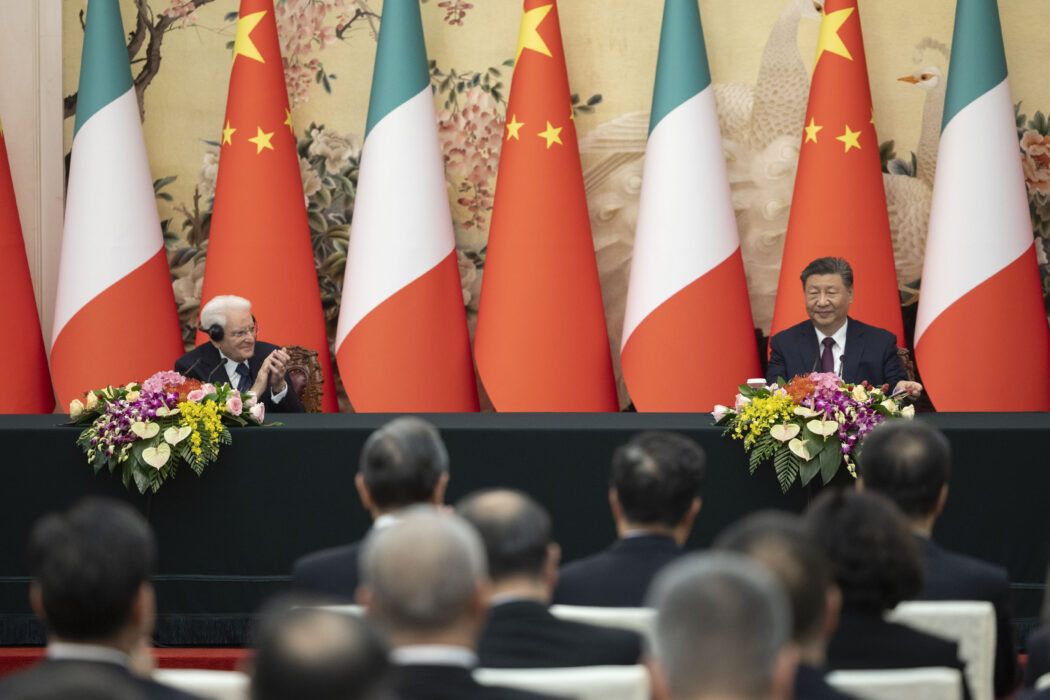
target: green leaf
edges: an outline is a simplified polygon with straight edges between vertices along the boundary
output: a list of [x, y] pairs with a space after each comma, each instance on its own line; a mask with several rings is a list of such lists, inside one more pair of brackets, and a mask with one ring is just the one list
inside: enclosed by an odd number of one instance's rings
[[820, 472], [820, 467], [819, 460], [815, 459], [810, 460], [802, 463], [800, 469], [800, 475], [802, 486], [808, 485], [813, 478]]
[[798, 476], [800, 459], [787, 449], [782, 449], [777, 452], [774, 459], [774, 466], [782, 492], [786, 493]]
[[132, 467], [130, 471], [134, 479], [136, 486], [141, 494], [145, 494], [150, 485], [149, 475], [143, 472], [141, 468]]
[[843, 462], [839, 440], [829, 440], [829, 446], [820, 453], [819, 460], [815, 460], [820, 462], [820, 470], [823, 482], [826, 486], [834, 478]]
[[315, 211], [311, 211], [308, 215], [308, 219], [310, 228], [316, 231], [322, 232], [327, 230], [327, 223], [323, 215], [319, 212]]

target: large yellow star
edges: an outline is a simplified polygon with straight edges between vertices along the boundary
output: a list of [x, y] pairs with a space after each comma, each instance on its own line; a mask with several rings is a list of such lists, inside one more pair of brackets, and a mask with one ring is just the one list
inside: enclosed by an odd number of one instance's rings
[[265, 61], [250, 37], [251, 33], [259, 23], [265, 15], [266, 11], [261, 11], [238, 18], [237, 30], [234, 47], [234, 59], [239, 55], [243, 55], [249, 58], [265, 64]]
[[517, 122], [516, 115], [512, 115], [511, 121], [506, 123], [507, 133], [507, 137], [508, 142], [512, 138], [516, 139], [520, 141], [519, 132], [520, 128], [525, 124], [522, 122]]
[[531, 49], [551, 58], [551, 52], [538, 31], [538, 26], [551, 10], [554, 4], [549, 4], [523, 12], [515, 60], [516, 64], [524, 49]]
[[804, 127], [806, 135], [803, 143], [812, 141], [813, 143], [817, 143], [817, 134], [823, 127], [823, 126], [815, 124], [815, 118], [811, 117], [810, 124]]
[[294, 132], [290, 110], [286, 109], [286, 119], [283, 123], [288, 126], [289, 130], [294, 136]]
[[845, 152], [848, 153], [851, 148], [861, 149], [859, 142], [860, 131], [852, 132], [848, 124], [845, 127], [845, 133], [841, 136], [835, 138], [841, 141], [845, 144]]
[[232, 135], [237, 129], [231, 127], [229, 121], [227, 120], [223, 133], [222, 143], [223, 145], [228, 144], [232, 145]]
[[853, 12], [855, 8], [846, 8], [826, 14], [822, 20], [818, 42], [816, 59], [818, 63], [824, 52], [829, 52], [843, 57], [849, 60], [853, 60], [848, 49], [838, 33], [842, 26]]
[[563, 144], [560, 138], [560, 133], [564, 127], [553, 127], [551, 123], [547, 120], [546, 125], [546, 130], [537, 134], [539, 136], [546, 139], [547, 143], [547, 149], [549, 149], [553, 143]]
[[257, 127], [257, 136], [248, 139], [248, 141], [257, 144], [257, 155], [264, 149], [275, 150], [270, 141], [275, 132], [266, 133], [262, 131], [261, 127]]

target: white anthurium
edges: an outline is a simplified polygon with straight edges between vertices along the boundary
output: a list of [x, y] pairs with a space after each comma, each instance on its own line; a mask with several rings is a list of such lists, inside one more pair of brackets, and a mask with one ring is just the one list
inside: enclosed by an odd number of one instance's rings
[[830, 421], [812, 420], [807, 423], [807, 428], [812, 432], [825, 438], [835, 433], [839, 428], [839, 423], [836, 421]]
[[184, 426], [177, 428], [173, 426], [164, 431], [164, 441], [171, 445], [176, 445], [183, 440], [190, 436], [192, 432], [192, 428], [188, 426]]
[[139, 421], [131, 424], [130, 429], [135, 435], [142, 439], [149, 439], [157, 435], [160, 429], [159, 424], [152, 422], [145, 422]]
[[774, 424], [770, 429], [770, 435], [775, 439], [781, 442], [786, 442], [796, 437], [800, 433], [801, 428], [798, 424], [792, 423]]
[[158, 470], [167, 463], [171, 455], [171, 447], [166, 443], [162, 442], [157, 447], [149, 447], [143, 450], [142, 457], [146, 463]]
[[814, 410], [810, 408], [803, 406], [799, 406], [794, 409], [794, 414], [805, 418], [812, 418], [820, 415], [820, 412]]
[[788, 443], [788, 448], [797, 456], [807, 461], [812, 459], [809, 449], [808, 441], [795, 438]]

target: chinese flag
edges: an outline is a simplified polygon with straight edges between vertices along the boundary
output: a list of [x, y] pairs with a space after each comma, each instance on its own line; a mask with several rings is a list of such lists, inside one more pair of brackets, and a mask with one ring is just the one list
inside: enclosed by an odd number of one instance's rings
[[898, 345], [904, 346], [903, 328], [888, 219], [857, 0], [829, 0], [825, 3], [785, 245], [771, 331], [772, 335], [807, 318], [799, 274], [814, 258], [830, 256], [846, 258], [854, 270], [855, 297], [850, 314], [853, 318], [896, 333]]
[[[324, 411], [337, 411], [336, 393], [299, 168], [299, 163], [287, 96], [272, 0], [241, 0], [225, 119], [223, 125], [219, 166], [202, 295], [202, 305], [216, 295], [235, 294], [249, 299], [260, 328], [260, 339], [279, 345], [301, 345], [317, 351], [325, 382], [322, 404]], [[207, 340], [206, 335], [198, 333], [198, 343]]]
[[499, 167], [475, 337], [475, 354], [481, 381], [497, 411], [615, 411], [618, 407], [603, 307], [590, 227], [556, 4], [548, 0], [525, 0]]
[[7, 359], [0, 367], [0, 383], [6, 388], [0, 395], [0, 413], [49, 413], [53, 411], [55, 403], [32, 284], [9, 166], [4, 133], [0, 123], [0, 321], [3, 325], [8, 344]]

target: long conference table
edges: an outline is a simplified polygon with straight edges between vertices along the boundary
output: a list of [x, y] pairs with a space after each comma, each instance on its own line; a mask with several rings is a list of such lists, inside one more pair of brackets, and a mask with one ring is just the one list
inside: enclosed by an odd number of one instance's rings
[[[0, 526], [0, 646], [42, 644], [45, 633], [28, 608], [25, 545], [32, 523], [44, 513], [64, 508], [85, 494], [103, 494], [127, 500], [146, 515], [157, 533], [160, 566], [154, 580], [158, 599], [157, 646], [241, 646], [247, 643], [252, 616], [264, 600], [289, 588], [292, 562], [305, 553], [360, 538], [370, 523], [353, 486], [357, 457], [366, 435], [393, 416], [380, 414], [279, 415], [281, 426], [232, 429], [233, 441], [199, 479], [187, 467], [152, 496], [125, 490], [117, 476], [93, 471], [74, 442], [79, 429], [60, 425], [61, 416], [0, 416]], [[604, 548], [615, 537], [607, 502], [609, 460], [614, 448], [641, 429], [677, 430], [699, 441], [709, 459], [702, 509], [687, 546], [705, 548], [726, 525], [754, 509], [773, 508], [802, 511], [817, 489], [795, 487], [783, 495], [769, 465], [750, 476], [741, 443], [725, 437], [706, 414], [434, 414], [428, 418], [440, 428], [452, 458], [449, 503], [478, 488], [505, 486], [527, 491], [549, 509], [565, 561]], [[920, 414], [947, 434], [953, 447], [954, 465], [947, 508], [935, 528], [935, 538], [946, 547], [1001, 564], [1008, 569], [1014, 590], [1015, 632], [1019, 639], [1039, 619], [1050, 540], [1050, 414], [970, 414]]]

